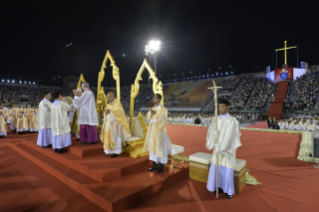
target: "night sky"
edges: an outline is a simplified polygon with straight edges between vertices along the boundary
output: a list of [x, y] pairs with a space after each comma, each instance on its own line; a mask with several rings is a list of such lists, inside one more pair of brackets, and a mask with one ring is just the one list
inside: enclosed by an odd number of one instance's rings
[[[192, 70], [194, 74], [205, 73], [210, 69], [214, 73], [220, 66], [222, 71], [229, 71], [230, 64], [235, 74], [263, 71], [269, 64], [274, 70], [276, 56], [274, 49], [284, 47], [284, 40], [288, 40], [288, 46], [298, 45], [299, 62], [306, 61], [310, 65], [319, 64], [319, 9], [317, 1], [263, 1], [259, 0], [247, 1], [185, 1], [178, 1], [174, 0], [166, 1], [153, 0], [143, 1], [138, 0], [122, 1], [117, 0], [113, 1], [72, 1], [68, 0], [58, 1], [19, 1], [7, 0], [1, 2], [0, 8], [1, 24], [1, 69], [0, 78], [5, 79], [22, 79], [36, 81], [40, 78], [39, 84], [56, 84], [52, 77], [79, 76], [81, 72], [89, 82], [96, 86], [97, 78], [106, 50], [110, 50], [121, 72], [121, 85], [127, 85], [133, 82], [136, 74], [145, 57], [144, 48], [150, 39], [159, 39], [162, 43], [162, 48], [158, 55], [157, 66], [158, 76], [165, 80], [169, 74], [171, 78], [176, 73], [179, 77], [183, 72], [187, 75]], [[288, 65], [297, 67], [297, 50], [288, 50]], [[108, 68], [104, 85], [108, 86], [112, 85], [110, 68]], [[278, 67], [284, 62], [284, 52], [278, 52]], [[121, 57], [123, 53], [128, 54], [130, 58]], [[72, 46], [66, 47], [72, 41]]]

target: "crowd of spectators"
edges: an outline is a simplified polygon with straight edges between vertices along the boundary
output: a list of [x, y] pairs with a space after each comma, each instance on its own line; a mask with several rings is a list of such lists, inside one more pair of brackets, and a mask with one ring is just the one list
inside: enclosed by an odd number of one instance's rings
[[247, 107], [248, 109], [265, 107], [266, 105], [267, 98], [271, 96], [271, 94], [272, 82], [268, 79], [263, 77], [256, 80], [256, 86], [251, 95], [247, 103]]
[[318, 86], [316, 80], [318, 76], [317, 72], [313, 72], [315, 73], [309, 73], [297, 78], [295, 82], [295, 89], [294, 93], [295, 95], [293, 109], [296, 110], [302, 110], [306, 109], [311, 110], [316, 108], [317, 107], [318, 108], [317, 102], [317, 98], [318, 92], [319, 91]]
[[244, 76], [242, 79], [243, 81], [240, 87], [234, 91], [233, 98], [231, 101], [231, 105], [230, 108], [240, 110], [244, 108], [244, 106], [251, 94], [251, 91], [254, 84], [255, 78], [256, 77], [250, 76]]
[[224, 92], [225, 91], [233, 91], [237, 85], [240, 80], [240, 78], [238, 77], [233, 78], [235, 79], [228, 80], [224, 80], [222, 84]]
[[[15, 104], [19, 105], [23, 104], [28, 105], [26, 104], [31, 104], [31, 106], [38, 106], [38, 105], [43, 98], [43, 94], [44, 90], [50, 90], [59, 89], [55, 87], [41, 86], [40, 85], [32, 86], [16, 85], [10, 86], [4, 85], [0, 85], [0, 102], [1, 102], [7, 107], [11, 108]], [[71, 89], [68, 91], [64, 91], [63, 89], [59, 88], [63, 96], [67, 96], [71, 94]]]

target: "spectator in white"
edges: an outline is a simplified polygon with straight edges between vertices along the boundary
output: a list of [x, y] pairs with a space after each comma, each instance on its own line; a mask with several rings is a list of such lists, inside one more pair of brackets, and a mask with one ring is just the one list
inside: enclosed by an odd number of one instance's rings
[[[79, 114], [78, 123], [80, 126], [80, 138], [81, 144], [91, 144], [98, 143], [99, 141], [99, 137], [97, 129], [98, 124], [98, 120], [95, 102], [95, 98], [94, 94], [91, 90], [88, 82], [83, 82], [81, 86], [84, 91], [83, 95], [82, 92], [77, 90], [73, 90], [74, 96], [75, 94], [74, 102], [73, 102], [76, 109], [80, 110]], [[78, 97], [81, 96], [80, 98]]]

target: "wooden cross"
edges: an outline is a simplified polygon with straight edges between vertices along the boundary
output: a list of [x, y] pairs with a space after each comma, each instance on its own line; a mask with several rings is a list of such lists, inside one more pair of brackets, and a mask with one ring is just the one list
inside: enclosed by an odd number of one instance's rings
[[275, 51], [279, 51], [284, 50], [285, 52], [285, 65], [287, 65], [287, 49], [297, 48], [297, 46], [287, 47], [287, 41], [284, 41], [285, 46], [283, 47], [285, 48], [275, 49]]
[[[210, 89], [213, 90], [214, 94], [215, 108], [215, 130], [218, 130], [217, 126], [218, 122], [217, 123], [218, 113], [218, 95], [217, 92], [219, 91], [217, 90], [223, 88], [220, 86], [216, 86], [215, 82], [216, 81], [212, 80], [214, 86], [213, 87], [209, 87], [206, 89]], [[218, 157], [217, 152], [213, 151], [215, 152], [216, 162], [216, 198], [220, 197], [219, 196], [218, 179]], [[218, 138], [216, 138], [215, 143], [218, 143]]]

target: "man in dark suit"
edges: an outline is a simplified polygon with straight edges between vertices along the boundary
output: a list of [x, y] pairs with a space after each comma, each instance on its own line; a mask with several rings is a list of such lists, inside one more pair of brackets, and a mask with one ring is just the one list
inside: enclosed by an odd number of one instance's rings
[[269, 117], [268, 121], [267, 119], [268, 129], [271, 129], [273, 124], [273, 121], [271, 117]]

